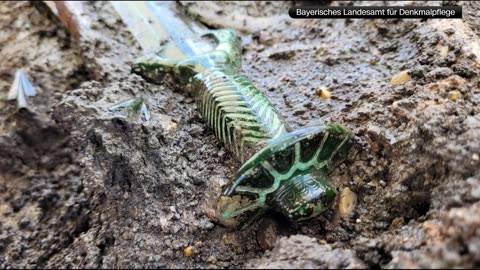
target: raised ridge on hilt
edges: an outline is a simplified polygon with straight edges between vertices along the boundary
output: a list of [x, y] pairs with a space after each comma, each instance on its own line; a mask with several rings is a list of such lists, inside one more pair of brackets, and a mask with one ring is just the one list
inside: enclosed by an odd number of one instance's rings
[[230, 226], [246, 225], [265, 210], [274, 209], [294, 220], [303, 220], [317, 216], [326, 210], [333, 202], [336, 196], [335, 188], [327, 181], [327, 175], [337, 162], [344, 158], [350, 147], [353, 134], [350, 130], [339, 125], [329, 124], [314, 126], [292, 131], [265, 95], [245, 76], [240, 73], [241, 53], [240, 40], [233, 30], [224, 29], [211, 31], [208, 35], [214, 37], [216, 46], [212, 51], [186, 58], [172, 59], [163, 58], [156, 54], [149, 54], [140, 58], [134, 63], [133, 70], [151, 81], [169, 83], [175, 88], [184, 90], [192, 95], [203, 118], [221, 142], [232, 151], [243, 165], [227, 186], [217, 205], [217, 218], [223, 225]]

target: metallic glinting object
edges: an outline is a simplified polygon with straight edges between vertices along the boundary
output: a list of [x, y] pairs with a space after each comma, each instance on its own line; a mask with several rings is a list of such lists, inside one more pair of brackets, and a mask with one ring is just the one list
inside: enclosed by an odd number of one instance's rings
[[17, 106], [19, 110], [29, 110], [26, 96], [35, 96], [36, 92], [34, 88], [26, 76], [21, 70], [16, 70], [15, 77], [8, 94], [7, 99], [10, 100], [17, 100]]

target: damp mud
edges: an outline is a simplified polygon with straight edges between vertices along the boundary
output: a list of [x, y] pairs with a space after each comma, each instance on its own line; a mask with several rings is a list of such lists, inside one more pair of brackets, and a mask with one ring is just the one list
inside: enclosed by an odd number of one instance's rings
[[[272, 213], [244, 230], [223, 227], [212, 219], [208, 203], [241, 165], [216, 139], [204, 122], [190, 96], [161, 85], [151, 84], [129, 71], [131, 63], [142, 51], [108, 2], [83, 2], [85, 16], [90, 16], [90, 38], [76, 43], [67, 29], [38, 2], [0, 2], [0, 268], [387, 268], [471, 268], [480, 266], [480, 26], [477, 16], [480, 6], [477, 2], [437, 1], [427, 5], [463, 5], [463, 19], [352, 19], [293, 20], [287, 14], [289, 6], [308, 4], [303, 2], [180, 2], [210, 27], [233, 27], [241, 33], [243, 46], [243, 71], [272, 102], [294, 129], [329, 121], [347, 126], [355, 132], [355, 144], [348, 157], [329, 177], [342, 196], [334, 207], [318, 218], [294, 224]], [[23, 69], [37, 91], [37, 96], [28, 98], [30, 111], [18, 111], [14, 103], [5, 100], [16, 69]], [[152, 112], [148, 121], [134, 114], [124, 118], [109, 107], [135, 97], [143, 97]], [[400, 84], [389, 84], [392, 77], [407, 70], [410, 79]], [[323, 87], [329, 90], [332, 96], [325, 101], [318, 94]], [[352, 2], [318, 1], [324, 5], [346, 5]], [[384, 3], [364, 1], [353, 5], [380, 5]], [[409, 1], [409, 5], [426, 5], [422, 2]]]

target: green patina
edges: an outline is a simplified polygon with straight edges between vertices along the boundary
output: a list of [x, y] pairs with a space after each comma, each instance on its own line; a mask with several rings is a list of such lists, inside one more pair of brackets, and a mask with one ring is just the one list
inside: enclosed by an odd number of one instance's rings
[[[158, 83], [172, 83], [173, 87], [182, 89], [192, 95], [203, 118], [214, 132], [218, 139], [244, 164], [226, 187], [224, 195], [230, 198], [238, 198], [249, 203], [240, 205], [237, 200], [218, 207], [218, 218], [224, 224], [246, 224], [267, 209], [274, 209], [294, 220], [302, 220], [317, 216], [326, 210], [335, 201], [336, 191], [327, 179], [327, 175], [336, 164], [344, 158], [352, 144], [353, 133], [346, 128], [335, 124], [329, 124], [307, 127], [293, 132], [268, 99], [248, 78], [241, 74], [241, 42], [233, 30], [224, 29], [211, 31], [209, 35], [215, 39], [216, 47], [207, 53], [183, 59], [168, 59], [155, 54], [149, 54], [140, 58], [134, 63], [133, 70], [145, 78]], [[233, 202], [240, 206], [234, 208]]]

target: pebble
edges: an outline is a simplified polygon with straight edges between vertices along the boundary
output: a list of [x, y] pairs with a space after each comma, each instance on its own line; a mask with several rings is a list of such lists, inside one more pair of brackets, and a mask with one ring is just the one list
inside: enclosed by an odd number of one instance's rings
[[184, 251], [184, 255], [187, 257], [189, 257], [193, 255], [193, 247], [191, 246], [189, 246], [185, 248]]
[[342, 216], [347, 216], [351, 215], [354, 209], [357, 202], [357, 194], [352, 191], [348, 186], [341, 191], [340, 196], [339, 206], [339, 211]]
[[217, 258], [216, 257], [212, 255], [213, 256], [209, 256], [207, 259], [207, 262], [210, 263], [216, 263], [217, 262]]
[[391, 85], [396, 85], [404, 83], [410, 80], [411, 78], [408, 72], [408, 70], [404, 70], [392, 77], [391, 81], [390, 82]]
[[321, 88], [317, 89], [315, 93], [320, 97], [325, 100], [330, 98], [331, 96], [331, 92], [326, 89], [326, 87], [319, 87]]
[[279, 231], [278, 224], [272, 219], [267, 218], [263, 219], [256, 234], [257, 241], [259, 245], [264, 251], [271, 250], [273, 249], [276, 243], [278, 236], [280, 232]]
[[25, 228], [29, 227], [30, 223], [31, 225], [31, 220], [27, 217], [25, 217], [21, 219], [18, 224], [21, 229], [25, 229]]
[[390, 225], [390, 230], [394, 230], [399, 229], [404, 225], [405, 221], [403, 217], [398, 217], [394, 219], [393, 220]]

